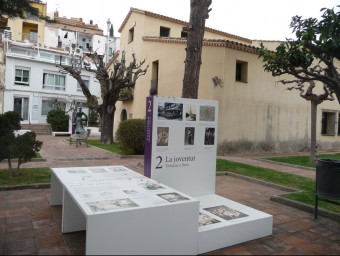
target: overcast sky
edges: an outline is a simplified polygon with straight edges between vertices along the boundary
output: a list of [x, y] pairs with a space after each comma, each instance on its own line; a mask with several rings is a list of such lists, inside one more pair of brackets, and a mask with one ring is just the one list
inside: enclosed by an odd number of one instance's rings
[[[234, 1], [226, 0], [212, 0], [210, 16], [205, 26], [232, 34], [250, 39], [275, 40], [284, 40], [292, 37], [291, 30], [289, 26], [292, 16], [299, 15], [305, 18], [310, 17], [320, 18], [321, 14], [320, 9], [324, 7], [328, 8], [332, 8], [340, 4], [339, 0], [251, 0], [238, 0]], [[48, 13], [58, 10], [60, 16], [82, 18], [87, 23], [91, 20], [107, 33], [107, 21], [109, 17], [114, 27], [115, 36], [119, 36], [118, 30], [129, 10], [132, 7], [156, 13], [185, 21], [189, 21], [190, 11], [190, 0], [97, 0], [93, 1], [89, 0], [47, 0]]]

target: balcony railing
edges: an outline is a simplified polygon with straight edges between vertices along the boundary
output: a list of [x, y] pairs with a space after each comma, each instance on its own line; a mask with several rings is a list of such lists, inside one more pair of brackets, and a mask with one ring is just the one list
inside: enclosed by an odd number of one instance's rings
[[122, 101], [133, 100], [133, 89], [131, 88], [126, 88], [122, 89], [119, 95], [119, 100]]

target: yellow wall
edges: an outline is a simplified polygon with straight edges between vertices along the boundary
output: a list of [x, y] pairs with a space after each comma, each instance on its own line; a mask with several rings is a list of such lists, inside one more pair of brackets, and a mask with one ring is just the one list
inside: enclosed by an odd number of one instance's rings
[[[26, 35], [30, 32], [30, 28], [31, 29], [35, 31], [38, 31], [38, 37], [37, 41], [42, 44], [44, 43], [45, 21], [46, 20], [40, 19], [35, 20], [31, 19], [23, 19], [17, 18], [15, 19], [8, 19], [8, 27], [11, 27], [12, 35], [12, 40], [21, 41], [25, 40], [25, 35]], [[47, 5], [42, 3], [38, 3], [32, 2], [31, 3], [32, 6], [39, 9], [39, 15], [44, 16], [46, 16]]]
[[[200, 73], [199, 98], [217, 100], [219, 104], [218, 149], [223, 153], [233, 150], [247, 151], [268, 150], [273, 152], [280, 151], [287, 151], [306, 150], [310, 143], [310, 102], [300, 97], [299, 92], [285, 90], [285, 86], [277, 82], [279, 78], [275, 78], [269, 73], [263, 71], [263, 62], [256, 54], [239, 50], [216, 44], [212, 46], [203, 46], [202, 63]], [[143, 15], [142, 13], [132, 13], [121, 34], [121, 50], [126, 50], [128, 59], [132, 53], [136, 54], [137, 61], [145, 59], [149, 68], [147, 74], [139, 78], [136, 84], [134, 101], [118, 102], [115, 118], [115, 128], [119, 122], [121, 110], [125, 109], [131, 118], [145, 118], [145, 99], [149, 94], [152, 77], [152, 62], [159, 61], [158, 96], [181, 96], [184, 71], [185, 50], [186, 44], [183, 40], [171, 41], [143, 39], [143, 36], [152, 37], [159, 37], [159, 26], [171, 27], [170, 37], [177, 37], [182, 29], [182, 25]], [[317, 140], [321, 148], [333, 148], [339, 145], [340, 136], [327, 136], [321, 135], [321, 118], [323, 110], [340, 110], [339, 104], [336, 100], [332, 102], [325, 102], [318, 106], [317, 127]], [[248, 66], [247, 83], [239, 82], [235, 80], [236, 61], [246, 62]], [[133, 42], [127, 43], [128, 30], [135, 24], [135, 37]], [[221, 79], [224, 84], [215, 86], [211, 79], [216, 76]], [[205, 38], [221, 38], [220, 34], [215, 35], [211, 32], [205, 34]], [[269, 41], [265, 44], [274, 49], [279, 42]], [[258, 46], [259, 41], [252, 44]], [[241, 39], [242, 44], [248, 44]]]

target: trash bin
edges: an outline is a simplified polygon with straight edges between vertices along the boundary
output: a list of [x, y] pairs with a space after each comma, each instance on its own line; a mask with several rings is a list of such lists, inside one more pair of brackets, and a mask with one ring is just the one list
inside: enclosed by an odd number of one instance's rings
[[318, 201], [319, 197], [330, 199], [340, 199], [340, 160], [328, 159], [319, 159], [316, 169], [316, 178], [315, 201], [315, 209], [314, 218], [317, 218], [317, 213]]

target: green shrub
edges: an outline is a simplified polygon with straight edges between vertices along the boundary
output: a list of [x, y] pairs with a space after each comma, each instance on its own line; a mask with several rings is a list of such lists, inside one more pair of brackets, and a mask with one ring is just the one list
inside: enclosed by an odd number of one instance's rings
[[98, 126], [98, 113], [96, 109], [93, 108], [91, 109], [90, 110], [88, 121], [88, 125], [91, 126]]
[[23, 163], [30, 162], [33, 157], [35, 157], [36, 153], [40, 151], [43, 142], [36, 140], [36, 134], [33, 132], [27, 132], [22, 135], [15, 136], [14, 132], [22, 127], [20, 125], [21, 117], [18, 113], [11, 111], [0, 115], [0, 161], [7, 159], [8, 164], [8, 168], [11, 176], [20, 174], [17, 172], [15, 173], [12, 168], [12, 159], [17, 158], [18, 162], [16, 170], [18, 171], [21, 164]]
[[48, 112], [47, 118], [47, 122], [51, 125], [52, 130], [57, 132], [62, 131], [68, 131], [69, 125], [69, 116], [63, 110], [59, 110], [55, 109]]
[[127, 119], [129, 120], [125, 120], [120, 123], [116, 132], [116, 140], [118, 140], [126, 150], [134, 151], [132, 152], [135, 154], [144, 154], [144, 148], [145, 126], [145, 119]]

